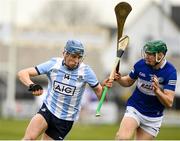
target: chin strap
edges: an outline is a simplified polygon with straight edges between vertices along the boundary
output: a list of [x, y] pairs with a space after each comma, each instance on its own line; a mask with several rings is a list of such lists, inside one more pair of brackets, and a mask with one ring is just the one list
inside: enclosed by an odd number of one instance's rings
[[163, 56], [158, 60], [158, 53], [156, 53], [156, 62], [160, 63], [163, 59], [164, 59], [165, 55]]
[[[77, 68], [78, 68], [80, 63], [78, 63], [76, 67], [72, 68], [71, 68], [67, 65], [66, 65], [65, 61], [65, 56], [64, 58], [62, 62], [63, 67], [64, 66], [69, 70], [73, 70]], [[68, 54], [70, 53], [64, 52], [64, 56], [68, 55], [67, 56], [71, 54]]]
[[158, 54], [156, 52], [156, 62], [154, 66], [152, 67], [154, 67], [160, 63], [165, 57], [165, 55], [163, 56], [158, 60]]

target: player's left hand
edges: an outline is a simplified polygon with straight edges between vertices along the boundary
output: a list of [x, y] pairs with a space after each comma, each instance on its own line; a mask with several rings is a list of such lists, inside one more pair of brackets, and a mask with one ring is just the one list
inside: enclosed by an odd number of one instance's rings
[[152, 78], [152, 83], [153, 81], [152, 86], [155, 93], [159, 93], [157, 92], [161, 90], [160, 88], [159, 81], [156, 75], [155, 74]]

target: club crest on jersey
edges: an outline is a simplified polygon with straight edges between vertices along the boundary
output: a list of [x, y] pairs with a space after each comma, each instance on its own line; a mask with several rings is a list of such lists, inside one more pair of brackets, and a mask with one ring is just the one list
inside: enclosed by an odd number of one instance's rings
[[77, 79], [78, 81], [82, 81], [83, 80], [83, 76], [81, 75], [79, 75]]
[[163, 77], [159, 77], [159, 79], [158, 77], [159, 83], [163, 83], [164, 82], [164, 78]]
[[54, 81], [53, 86], [53, 90], [58, 93], [70, 96], [74, 95], [74, 94], [76, 87], [74, 86], [63, 83], [62, 82]]

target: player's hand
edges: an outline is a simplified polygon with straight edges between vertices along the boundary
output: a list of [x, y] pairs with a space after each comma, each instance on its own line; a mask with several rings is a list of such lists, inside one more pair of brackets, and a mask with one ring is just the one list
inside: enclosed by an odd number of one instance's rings
[[37, 84], [30, 84], [29, 87], [29, 89], [27, 90], [31, 91], [34, 96], [38, 96], [43, 94], [43, 89], [41, 85]]
[[119, 81], [117, 80], [121, 79], [121, 74], [119, 72], [115, 72], [114, 77], [114, 81]]
[[111, 88], [112, 87], [113, 79], [110, 79], [109, 78], [105, 79], [102, 83], [102, 87], [107, 86], [109, 88]]
[[155, 74], [152, 78], [152, 86], [155, 93], [159, 93], [157, 92], [161, 90], [160, 88], [159, 81], [156, 75]]

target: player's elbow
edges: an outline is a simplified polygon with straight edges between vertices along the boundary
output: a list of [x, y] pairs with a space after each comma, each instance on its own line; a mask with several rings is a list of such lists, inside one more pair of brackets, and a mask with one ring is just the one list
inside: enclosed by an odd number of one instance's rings
[[20, 80], [22, 80], [22, 78], [26, 75], [26, 71], [24, 70], [22, 70], [18, 72], [17, 75]]
[[[163, 94], [164, 98], [163, 102], [164, 100], [164, 106], [167, 108], [172, 108], [174, 100], [175, 92], [174, 91], [166, 90], [165, 90]], [[162, 100], [162, 99], [161, 98], [161, 100]]]
[[167, 104], [163, 104], [165, 108], [171, 108], [170, 105]]
[[166, 103], [165, 107], [166, 105], [166, 108], [172, 108], [173, 104], [173, 100], [171, 100], [167, 103]]
[[22, 70], [18, 72], [17, 75], [19, 79], [21, 78], [24, 72], [22, 71], [24, 70]]
[[172, 104], [166, 104], [165, 107], [168, 108], [172, 108]]

